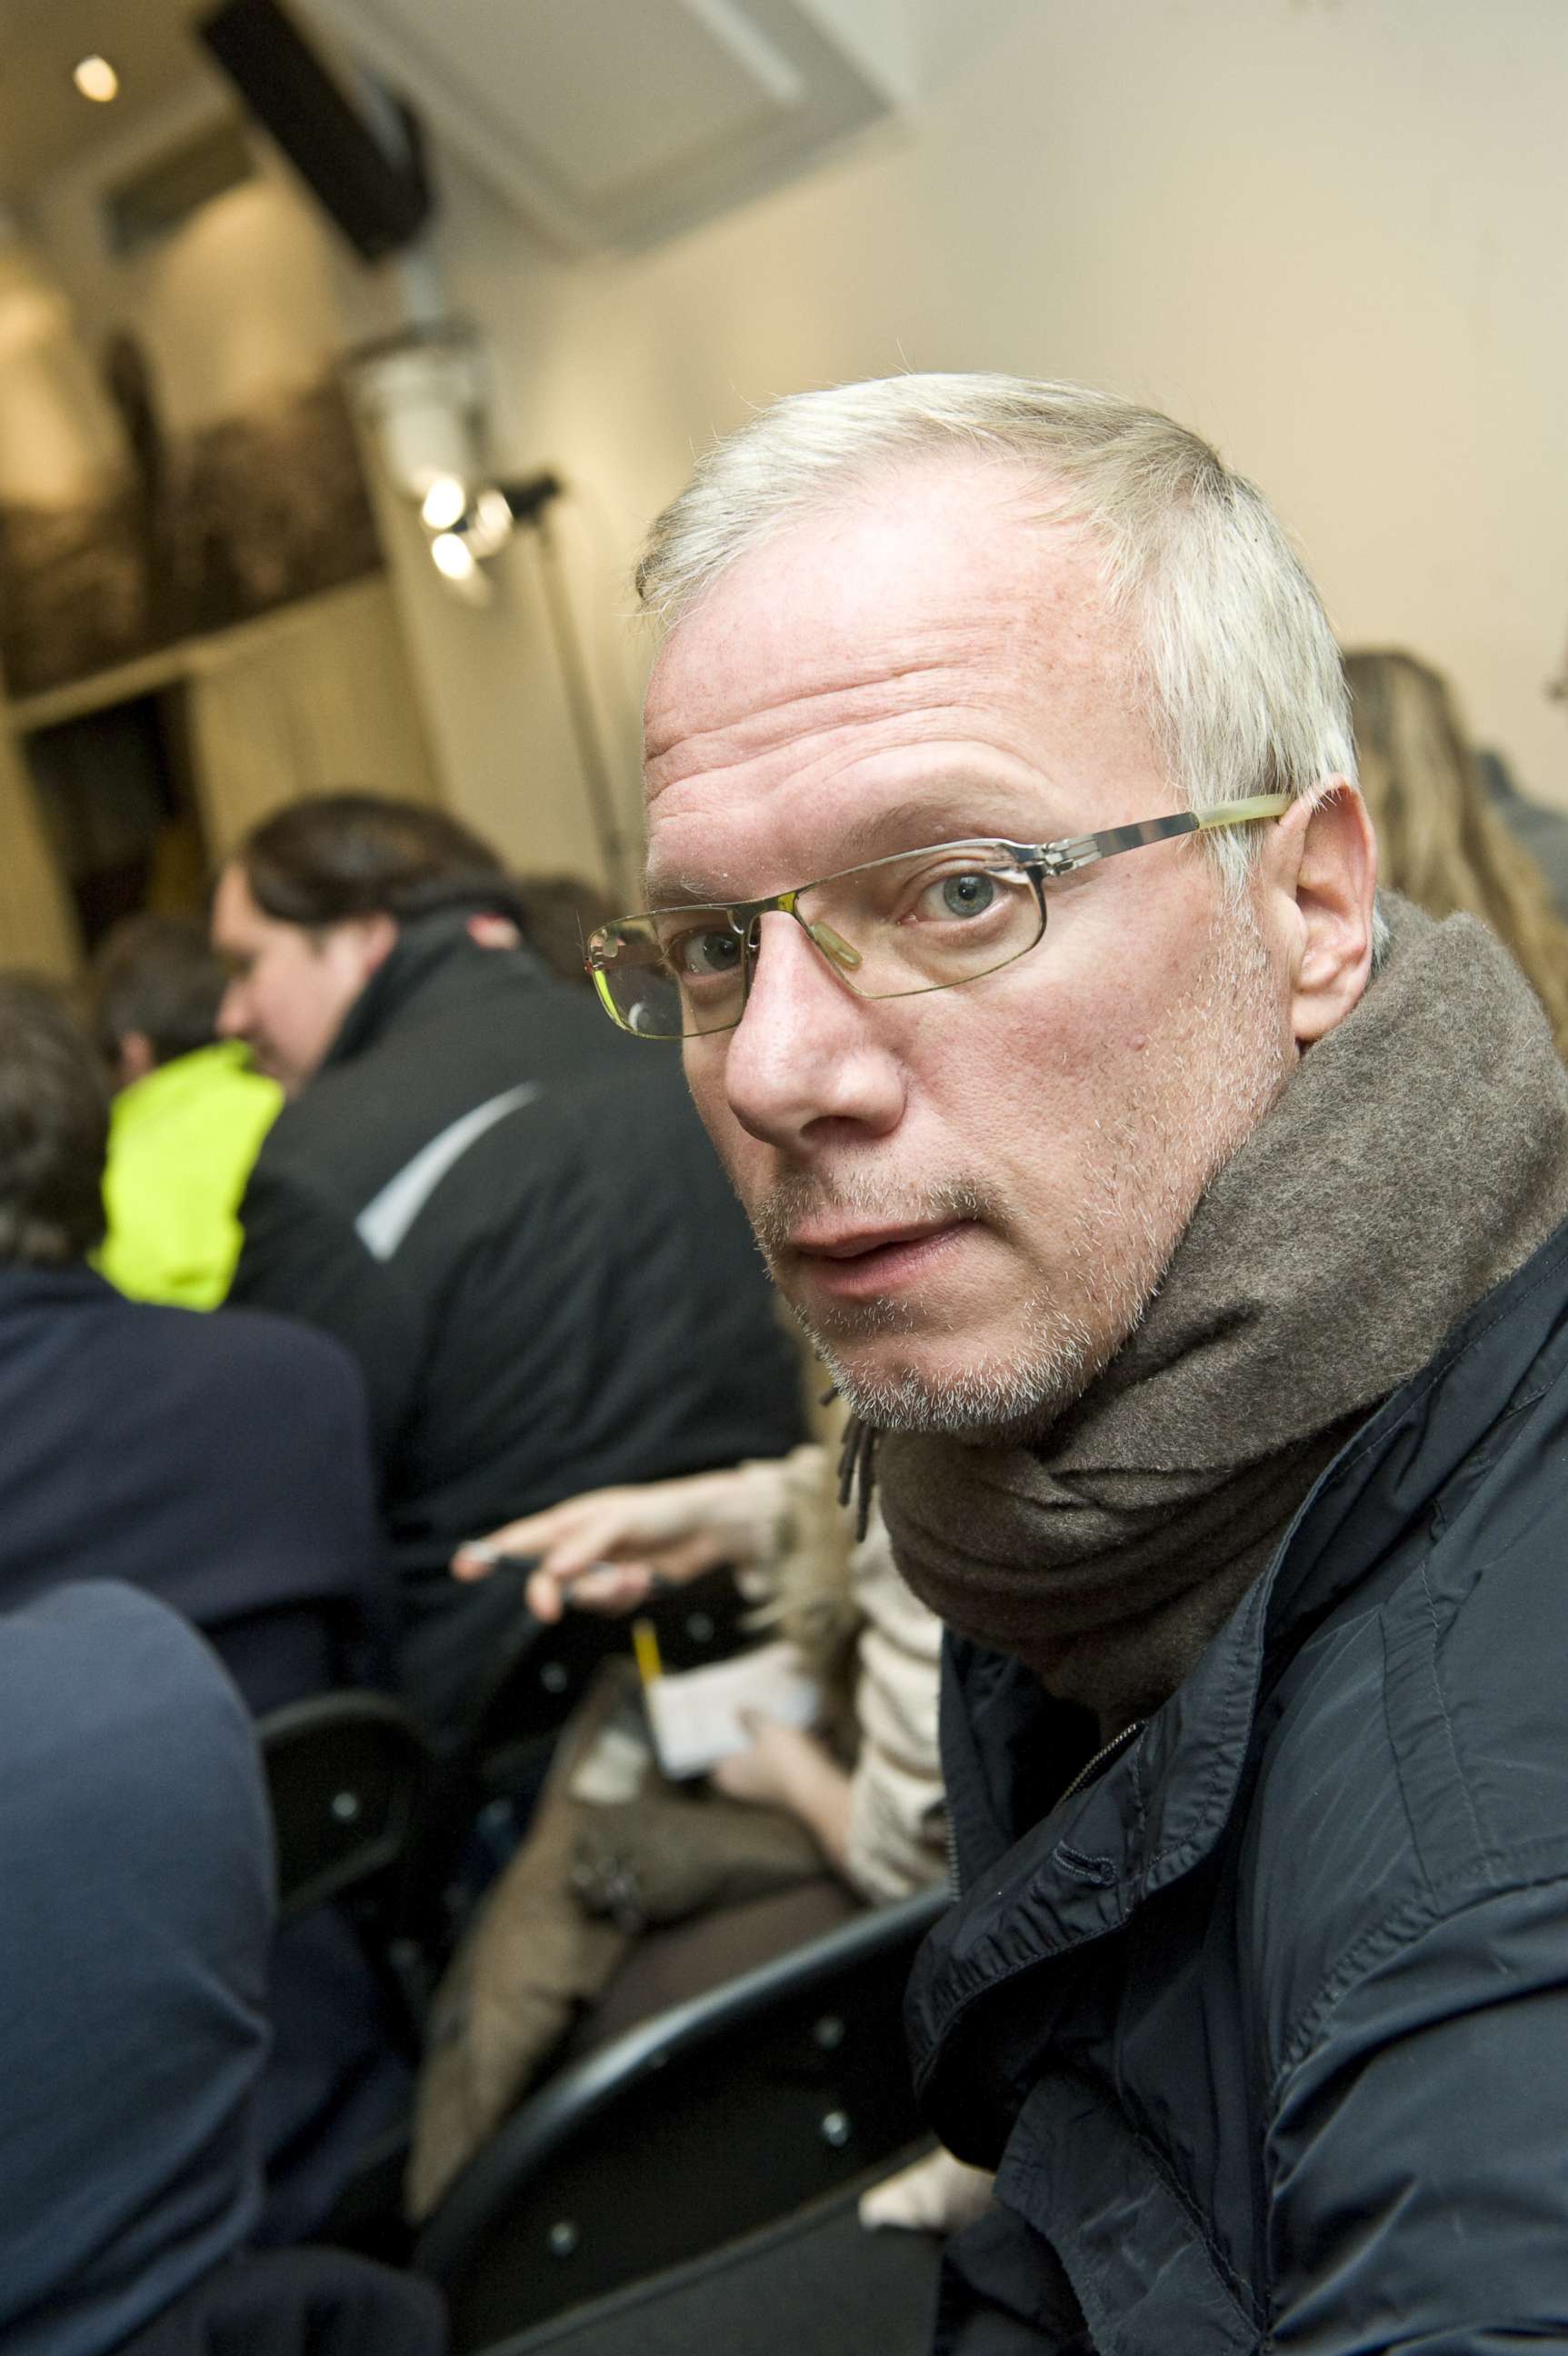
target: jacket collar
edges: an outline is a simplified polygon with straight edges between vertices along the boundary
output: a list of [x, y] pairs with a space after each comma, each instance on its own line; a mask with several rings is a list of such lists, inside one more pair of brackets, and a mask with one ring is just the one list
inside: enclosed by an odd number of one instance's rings
[[[1017, 1973], [1119, 1929], [1141, 1901], [1196, 1869], [1218, 1846], [1237, 1799], [1263, 1686], [1324, 1619], [1364, 1581], [1453, 1474], [1545, 1386], [1533, 1370], [1553, 1332], [1568, 1320], [1568, 1226], [1475, 1307], [1425, 1368], [1391, 1398], [1349, 1440], [1303, 1504], [1273, 1559], [1174, 1695], [1101, 1772], [1004, 1848], [1010, 1802], [1022, 1791], [1017, 1763], [1053, 1741], [1082, 1749], [1081, 1734], [1016, 1664], [981, 1655], [959, 1669], [964, 1691], [944, 1696], [944, 1745], [956, 1835], [968, 1879], [984, 1884], [934, 1931], [915, 1986], [917, 2042], [933, 2048], [968, 2007]], [[986, 1751], [1010, 1751], [1000, 1791], [985, 1783]]]
[[324, 1071], [350, 1061], [379, 1042], [413, 1005], [433, 1012], [439, 1004], [468, 999], [476, 987], [502, 977], [509, 982], [543, 980], [543, 970], [532, 950], [481, 948], [467, 930], [470, 910], [444, 912], [402, 924], [396, 944], [350, 1007], [320, 1067]]

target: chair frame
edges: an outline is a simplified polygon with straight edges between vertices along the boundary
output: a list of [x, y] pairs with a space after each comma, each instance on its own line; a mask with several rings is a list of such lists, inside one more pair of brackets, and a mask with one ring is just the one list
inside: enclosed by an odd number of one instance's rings
[[[278, 1846], [279, 1914], [288, 1920], [401, 1869], [430, 1770], [430, 1757], [424, 1740], [405, 1708], [386, 1695], [345, 1689], [315, 1696], [272, 1711], [258, 1721], [256, 1730], [268, 1784]], [[286, 1775], [304, 1755], [318, 1749], [329, 1766], [332, 1744], [363, 1745], [369, 1738], [388, 1781], [389, 1804], [368, 1833], [332, 1843], [326, 1856], [319, 1846], [296, 1832], [297, 1806], [286, 1797]], [[352, 1825], [355, 1812], [339, 1804], [355, 1799], [353, 1767], [346, 1762], [340, 1771], [341, 1787], [328, 1804], [338, 1821]]]
[[[940, 1888], [858, 1915], [843, 1925], [643, 2024], [544, 2083], [461, 2174], [416, 2241], [413, 2266], [444, 2286], [453, 2312], [455, 2349], [481, 2349], [579, 2303], [731, 2241], [900, 2151], [922, 2131], [909, 2086], [878, 2076], [874, 2098], [862, 2074], [858, 2094], [844, 2094], [865, 2058], [833, 2007], [869, 1987], [887, 2040], [900, 2045], [897, 2005], [882, 2008], [881, 1981], [906, 1967], [917, 1945], [951, 1901]], [[744, 2164], [726, 2166], [734, 2116], [748, 2119], [746, 2077], [775, 2093], [782, 2195], [749, 2179]], [[635, 2219], [618, 2201], [630, 2172], [647, 2197]], [[714, 2163], [707, 2185], [693, 2181], [693, 2169]]]

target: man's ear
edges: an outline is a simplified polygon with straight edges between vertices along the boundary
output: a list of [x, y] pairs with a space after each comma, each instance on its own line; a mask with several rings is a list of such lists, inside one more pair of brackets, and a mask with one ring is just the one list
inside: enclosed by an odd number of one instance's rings
[[364, 980], [368, 980], [390, 955], [399, 937], [399, 927], [395, 918], [383, 910], [340, 920], [340, 930], [352, 945], [353, 960]]
[[1277, 866], [1273, 884], [1292, 904], [1286, 911], [1291, 946], [1291, 1020], [1296, 1044], [1304, 1049], [1333, 1030], [1359, 1003], [1370, 976], [1377, 858], [1376, 836], [1362, 796], [1347, 779], [1331, 779], [1316, 800], [1295, 802], [1276, 828]]
[[368, 969], [373, 972], [390, 955], [399, 937], [399, 926], [394, 917], [384, 912], [376, 912], [362, 920], [366, 929]]

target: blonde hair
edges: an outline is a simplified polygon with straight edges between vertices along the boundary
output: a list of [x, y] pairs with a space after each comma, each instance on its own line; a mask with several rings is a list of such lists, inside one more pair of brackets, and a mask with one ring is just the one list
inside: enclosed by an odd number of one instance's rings
[[[645, 606], [673, 626], [731, 565], [775, 532], [902, 463], [930, 455], [966, 453], [1011, 462], [1035, 475], [1054, 512], [1084, 527], [1101, 548], [1108, 599], [1134, 621], [1141, 681], [1174, 786], [1191, 808], [1272, 791], [1311, 797], [1332, 776], [1355, 776], [1354, 749], [1337, 649], [1316, 592], [1262, 496], [1197, 436], [1160, 413], [1090, 388], [996, 375], [909, 375], [795, 395], [777, 402], [705, 454], [687, 487], [654, 523], [635, 579]], [[1247, 873], [1252, 845], [1240, 832], [1208, 838], [1222, 870], [1234, 883]]]
[[1363, 789], [1380, 844], [1380, 879], [1439, 917], [1461, 911], [1481, 917], [1510, 950], [1546, 1010], [1562, 1053], [1568, 1054], [1568, 934], [1540, 867], [1492, 807], [1451, 689], [1440, 674], [1404, 651], [1355, 650], [1345, 657]]

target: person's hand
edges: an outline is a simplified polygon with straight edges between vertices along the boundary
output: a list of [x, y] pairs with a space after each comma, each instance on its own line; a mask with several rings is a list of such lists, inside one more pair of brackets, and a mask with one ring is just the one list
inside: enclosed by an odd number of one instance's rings
[[813, 1836], [828, 1862], [843, 1872], [848, 1853], [852, 1812], [850, 1779], [816, 1735], [761, 1712], [742, 1713], [742, 1724], [751, 1739], [749, 1747], [721, 1759], [712, 1770], [711, 1782], [730, 1798], [756, 1804], [772, 1804], [796, 1816]]
[[822, 1744], [808, 1731], [761, 1712], [744, 1712], [741, 1722], [751, 1739], [749, 1748], [723, 1756], [713, 1768], [711, 1781], [729, 1797], [752, 1804], [779, 1805], [800, 1814], [800, 1794], [816, 1781], [822, 1765], [831, 1764]]
[[746, 1803], [778, 1806], [799, 1817], [815, 1836], [831, 1862], [843, 1866], [849, 1833], [850, 1780], [816, 1734], [759, 1711], [742, 1712], [741, 1723], [750, 1739], [748, 1747], [721, 1758], [711, 1771], [711, 1782], [727, 1796]]
[[520, 1519], [459, 1548], [451, 1567], [458, 1580], [482, 1579], [499, 1559], [538, 1558], [526, 1587], [527, 1605], [542, 1622], [557, 1622], [567, 1605], [606, 1614], [624, 1613], [640, 1605], [656, 1587], [685, 1583], [725, 1563], [740, 1564], [756, 1558], [759, 1542], [750, 1483], [742, 1468], [650, 1483], [597, 1490]]
[[863, 2194], [857, 2206], [861, 2225], [869, 2231], [886, 2227], [950, 2234], [976, 2221], [991, 2204], [995, 2179], [992, 2174], [961, 2162], [942, 2147], [908, 2165]]

